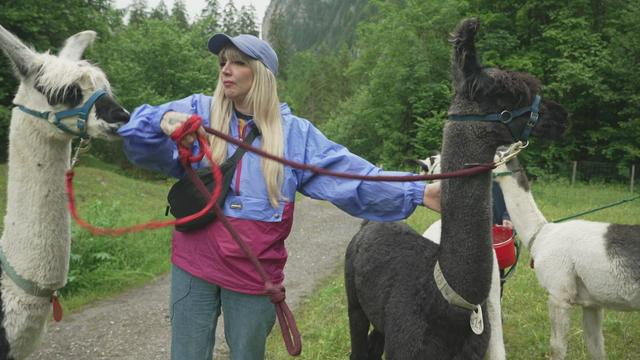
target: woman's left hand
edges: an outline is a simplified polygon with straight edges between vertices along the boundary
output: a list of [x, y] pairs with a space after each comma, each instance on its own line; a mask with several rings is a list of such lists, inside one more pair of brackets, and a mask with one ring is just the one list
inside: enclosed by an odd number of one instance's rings
[[[171, 136], [173, 132], [185, 123], [191, 116], [191, 114], [170, 111], [170, 112], [165, 113], [160, 123], [160, 126], [162, 130], [166, 135]], [[186, 134], [180, 143], [187, 148], [191, 148], [196, 139], [196, 134], [206, 138], [206, 133], [203, 127], [201, 125], [195, 134]]]
[[424, 197], [423, 202], [426, 207], [432, 210], [437, 212], [441, 212], [441, 181], [435, 181], [427, 184], [424, 193]]

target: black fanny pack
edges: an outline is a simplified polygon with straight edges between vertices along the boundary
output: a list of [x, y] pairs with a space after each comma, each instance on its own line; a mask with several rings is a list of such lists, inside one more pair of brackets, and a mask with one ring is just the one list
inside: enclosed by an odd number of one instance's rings
[[[177, 218], [182, 218], [196, 213], [202, 210], [210, 199], [200, 192], [189, 176], [185, 176], [174, 184], [170, 189], [167, 196], [170, 213]], [[218, 206], [222, 208], [234, 174], [237, 163], [246, 151], [243, 147], [238, 147], [232, 156], [219, 166], [223, 176], [223, 182], [220, 195], [217, 201]], [[189, 222], [175, 226], [176, 230], [184, 232], [200, 228], [213, 221], [216, 217], [213, 207], [209, 212], [198, 218]], [[210, 167], [206, 167], [197, 170], [196, 173], [198, 177], [206, 187], [210, 194], [213, 190], [215, 181]], [[254, 125], [244, 141], [247, 144], [251, 144], [255, 138], [259, 135], [259, 129]]]

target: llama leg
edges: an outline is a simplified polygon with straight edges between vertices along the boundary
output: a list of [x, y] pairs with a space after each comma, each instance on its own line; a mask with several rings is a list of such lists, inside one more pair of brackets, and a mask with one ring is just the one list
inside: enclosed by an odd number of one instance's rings
[[405, 303], [401, 305], [398, 301], [394, 306], [386, 306], [384, 341], [385, 346], [384, 350], [386, 360], [393, 360], [416, 359], [444, 359], [446, 354], [451, 352], [450, 349], [444, 349], [444, 345], [440, 338], [435, 335], [427, 339], [425, 332], [428, 326], [422, 318], [415, 313], [407, 310], [408, 309], [414, 308], [414, 304]]
[[365, 360], [368, 356], [368, 347], [369, 349], [368, 341], [369, 321], [364, 312], [358, 303], [353, 303], [350, 299], [348, 302], [348, 314], [350, 331], [351, 351], [350, 360]]
[[571, 307], [568, 302], [560, 300], [551, 295], [549, 297], [549, 310], [551, 326], [550, 353], [550, 360], [561, 360], [565, 358], [567, 347], [567, 339], [566, 337], [570, 327], [570, 311]]
[[17, 288], [10, 280], [3, 279], [3, 291], [2, 295], [5, 314], [3, 325], [6, 330], [6, 336], [11, 346], [9, 358], [21, 359], [25, 358], [36, 349], [51, 308], [50, 300], [46, 298], [36, 297], [25, 294], [22, 290]]
[[506, 359], [506, 355], [504, 345], [501, 306], [501, 293], [500, 274], [497, 261], [494, 253], [494, 258], [492, 276], [492, 281], [489, 295], [487, 301], [487, 308], [488, 312], [487, 316], [491, 325], [491, 335], [488, 348], [484, 358], [487, 360], [502, 360]]
[[602, 331], [603, 311], [601, 307], [583, 307], [583, 322], [584, 340], [593, 360], [602, 360], [606, 359], [604, 344], [604, 339]]
[[369, 320], [361, 306], [357, 294], [357, 288], [355, 278], [354, 261], [356, 249], [356, 243], [352, 240], [347, 249], [345, 259], [345, 286], [347, 301], [351, 348], [350, 360], [366, 360], [369, 346], [368, 343], [368, 335], [370, 324]]
[[367, 360], [382, 360], [382, 355], [384, 351], [384, 334], [383, 334], [374, 328], [370, 333], [368, 339], [369, 347]]

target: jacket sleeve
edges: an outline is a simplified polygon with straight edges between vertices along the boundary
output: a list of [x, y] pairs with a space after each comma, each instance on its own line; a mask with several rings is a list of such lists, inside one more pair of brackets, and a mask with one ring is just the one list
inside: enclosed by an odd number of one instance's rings
[[[389, 182], [367, 181], [348, 179], [315, 174], [309, 171], [299, 171], [298, 191], [310, 197], [317, 199], [327, 200], [351, 215], [376, 221], [394, 221], [403, 219], [411, 215], [417, 206], [423, 204], [423, 199], [426, 183], [422, 181], [404, 182]], [[308, 122], [304, 136], [306, 143], [300, 145], [304, 146], [304, 162], [333, 171], [365, 175], [412, 175], [411, 173], [401, 172], [384, 171], [362, 158], [350, 152], [347, 148], [328, 139], [316, 128]]]
[[[123, 140], [123, 149], [129, 161], [138, 166], [154, 171], [158, 171], [173, 177], [183, 177], [184, 171], [178, 159], [178, 150], [174, 141], [161, 130], [160, 122], [165, 112], [174, 111], [192, 114], [198, 114], [202, 116], [204, 125], [208, 124], [209, 111], [207, 98], [201, 95], [193, 95], [183, 99], [156, 106], [145, 104], [135, 109], [132, 114], [128, 123], [121, 127], [118, 131]], [[193, 151], [197, 153], [198, 147], [195, 143]]]

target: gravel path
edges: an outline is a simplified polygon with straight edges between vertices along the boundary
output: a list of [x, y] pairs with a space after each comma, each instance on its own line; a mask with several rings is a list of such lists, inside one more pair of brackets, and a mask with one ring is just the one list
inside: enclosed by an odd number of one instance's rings
[[[170, 334], [168, 314], [169, 276], [165, 274], [144, 287], [127, 292], [115, 298], [97, 302], [74, 314], [66, 315], [60, 323], [50, 322], [39, 349], [30, 359], [45, 360], [90, 360], [111, 359], [134, 360], [160, 360], [169, 359], [169, 338]], [[296, 203], [294, 226], [287, 242], [289, 257], [285, 271], [286, 275], [287, 303], [294, 310], [304, 297], [310, 294], [317, 283], [331, 273], [342, 260], [348, 242], [358, 229], [360, 220], [350, 216], [328, 203], [301, 197]], [[228, 351], [224, 343], [222, 326], [219, 321], [215, 359], [228, 359]]]

